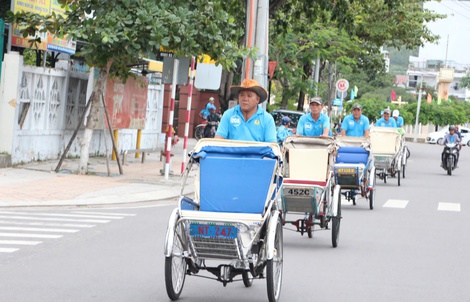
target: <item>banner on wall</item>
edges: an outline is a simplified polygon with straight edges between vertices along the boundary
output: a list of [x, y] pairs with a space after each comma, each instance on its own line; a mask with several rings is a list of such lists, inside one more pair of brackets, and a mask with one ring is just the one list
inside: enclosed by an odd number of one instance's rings
[[[38, 50], [46, 50], [70, 54], [74, 54], [76, 51], [76, 41], [70, 41], [67, 37], [59, 38], [49, 33], [37, 33], [35, 37], [28, 37], [24, 38], [20, 33], [20, 29], [14, 25], [12, 33], [12, 46], [27, 48], [31, 48], [29, 40], [39, 37], [42, 41], [38, 45]], [[12, 9], [14, 13], [22, 11], [27, 12], [36, 13], [45, 16], [50, 14], [53, 12], [64, 15], [65, 11], [60, 5], [57, 0], [14, 0]]]

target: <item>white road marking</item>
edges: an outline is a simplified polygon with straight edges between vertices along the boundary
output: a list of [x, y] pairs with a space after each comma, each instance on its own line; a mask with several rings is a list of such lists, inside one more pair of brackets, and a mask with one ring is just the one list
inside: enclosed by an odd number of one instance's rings
[[26, 215], [30, 215], [35, 216], [33, 215], [42, 216], [48, 216], [67, 217], [87, 218], [113, 219], [122, 219], [123, 217], [110, 216], [106, 216], [86, 215], [64, 214], [46, 213], [36, 213], [18, 212], [4, 211], [0, 211], [0, 214], [9, 214]]
[[0, 220], [0, 224], [18, 225], [39, 226], [44, 226], [63, 227], [84, 228], [91, 228], [96, 226], [97, 225], [83, 224], [71, 224], [63, 223], [65, 224], [59, 223], [54, 223], [34, 222], [28, 222], [10, 221]]
[[30, 220], [49, 221], [59, 221], [76, 222], [80, 222], [99, 223], [106, 223], [110, 222], [110, 220], [106, 220], [86, 219], [76, 219], [56, 218], [43, 218], [35, 217], [15, 216], [6, 216], [0, 215], [0, 218], [7, 219], [17, 219]]
[[136, 216], [136, 214], [132, 214], [116, 213], [112, 213], [94, 212], [76, 211], [75, 211], [71, 213], [83, 214], [104, 215], [108, 215], [125, 216]]
[[403, 200], [389, 199], [383, 206], [383, 207], [396, 208], [405, 208], [407, 205], [409, 201], [407, 200]]
[[42, 243], [42, 241], [29, 241], [11, 240], [0, 240], [0, 244], [4, 244], [19, 245], [36, 245]]
[[14, 248], [0, 248], [0, 253], [11, 253], [19, 250], [20, 249]]
[[38, 238], [53, 238], [51, 239], [60, 238], [64, 236], [62, 235], [56, 235], [38, 234], [34, 234], [16, 233], [0, 233], [0, 237], [19, 237]]
[[442, 211], [454, 211], [459, 212], [461, 211], [460, 204], [461, 203], [453, 203], [439, 202], [437, 210]]
[[0, 226], [0, 230], [19, 231], [30, 231], [49, 232], [68, 233], [75, 233], [79, 231], [80, 230], [70, 229], [59, 229], [53, 228], [55, 229], [49, 228], [39, 228], [19, 227], [4, 227]]

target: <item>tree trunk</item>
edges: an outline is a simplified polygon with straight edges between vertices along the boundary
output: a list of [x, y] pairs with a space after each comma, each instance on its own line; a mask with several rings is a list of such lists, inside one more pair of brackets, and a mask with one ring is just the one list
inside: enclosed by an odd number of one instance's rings
[[226, 111], [228, 107], [228, 103], [230, 99], [231, 95], [230, 94], [230, 88], [233, 84], [234, 75], [234, 71], [226, 72], [228, 71], [223, 71], [221, 79], [221, 85], [219, 91], [219, 101], [222, 108], [222, 112]]
[[109, 71], [112, 61], [108, 62], [108, 66], [100, 68], [99, 77], [94, 87], [94, 96], [91, 100], [92, 103], [88, 114], [83, 137], [79, 139], [80, 151], [80, 161], [78, 169], [78, 174], [82, 175], [87, 174], [88, 170], [87, 170], [89, 155], [89, 149], [94, 130], [99, 120], [100, 115], [101, 101], [101, 96], [104, 95], [104, 90]]

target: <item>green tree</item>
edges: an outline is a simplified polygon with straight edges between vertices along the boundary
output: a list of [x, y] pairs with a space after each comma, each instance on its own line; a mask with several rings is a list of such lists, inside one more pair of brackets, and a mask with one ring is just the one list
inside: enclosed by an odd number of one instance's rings
[[79, 55], [84, 57], [88, 65], [99, 69], [99, 77], [94, 88], [94, 95], [83, 138], [80, 142], [81, 152], [79, 174], [86, 174], [89, 154], [89, 147], [93, 131], [98, 121], [100, 103], [106, 79], [110, 77], [117, 77], [125, 81], [129, 76], [133, 76], [130, 72], [131, 66], [138, 63], [141, 55], [150, 52], [157, 53], [161, 47], [173, 50], [177, 56], [186, 57], [208, 54], [227, 70], [236, 67], [236, 60], [247, 56], [248, 52], [237, 45], [243, 30], [237, 26], [233, 17], [222, 9], [222, 1], [210, 1], [200, 0], [184, 1], [180, 0], [168, 1], [124, 0], [96, 0], [92, 1], [72, 0], [58, 0], [61, 4], [68, 7], [65, 18], [54, 13], [47, 16], [22, 12], [8, 14], [9, 21], [25, 27], [22, 31], [24, 37], [34, 34], [38, 27], [43, 31], [48, 31], [62, 37], [67, 34], [69, 38], [86, 42]]
[[[380, 87], [381, 83], [377, 83], [378, 74], [384, 73], [384, 60], [379, 48], [383, 46], [412, 49], [422, 45], [426, 42], [434, 42], [438, 37], [430, 32], [426, 27], [426, 23], [444, 17], [427, 10], [423, 10], [421, 1], [411, 1], [399, 0], [390, 2], [385, 0], [345, 1], [330, 2], [326, 1], [318, 1], [310, 8], [305, 1], [293, 0], [280, 7], [273, 13], [271, 23], [270, 32], [275, 33], [270, 40], [270, 58], [276, 58], [280, 67], [276, 72], [276, 77], [282, 84], [287, 96], [283, 95], [281, 105], [285, 107], [287, 100], [296, 93], [300, 96], [295, 100], [300, 102], [304, 94], [310, 94], [316, 89], [322, 97], [329, 99], [332, 95], [332, 62], [337, 68], [337, 72], [350, 75], [362, 72], [367, 76], [363, 79], [373, 87]], [[321, 78], [323, 83], [317, 87], [312, 79], [313, 67], [312, 62], [317, 58], [321, 58]], [[344, 16], [339, 17], [336, 13], [339, 8], [343, 9]], [[326, 75], [322, 73], [328, 71]]]

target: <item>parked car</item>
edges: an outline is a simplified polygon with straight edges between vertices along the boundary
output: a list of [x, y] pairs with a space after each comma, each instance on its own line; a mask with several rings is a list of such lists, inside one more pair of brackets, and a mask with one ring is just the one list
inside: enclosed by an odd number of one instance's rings
[[[448, 127], [445, 127], [440, 130], [435, 132], [433, 132], [428, 134], [426, 140], [427, 143], [436, 144], [441, 144], [444, 137], [448, 132]], [[462, 144], [465, 145], [470, 146], [470, 128], [463, 127], [459, 127], [459, 131], [461, 132], [462, 138]]]
[[281, 124], [282, 117], [286, 116], [290, 118], [291, 120], [290, 128], [291, 130], [296, 129], [298, 121], [303, 114], [304, 116], [304, 112], [282, 109], [276, 109], [271, 112], [274, 118], [276, 126], [276, 130]]

